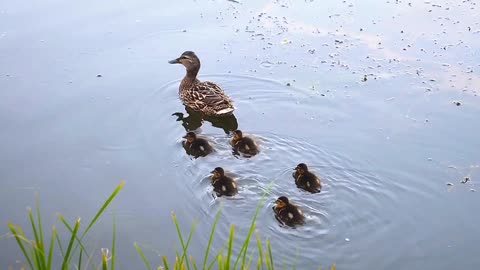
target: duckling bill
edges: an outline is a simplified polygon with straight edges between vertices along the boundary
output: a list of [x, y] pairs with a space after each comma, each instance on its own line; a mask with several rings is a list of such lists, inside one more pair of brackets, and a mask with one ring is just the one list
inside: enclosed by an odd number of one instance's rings
[[252, 156], [258, 154], [259, 151], [257, 146], [254, 140], [249, 137], [244, 136], [242, 131], [240, 130], [235, 130], [233, 133], [232, 144], [235, 151], [248, 155]]
[[200, 69], [200, 60], [193, 51], [185, 51], [181, 56], [168, 62], [171, 64], [182, 64], [186, 69], [186, 74], [179, 86], [179, 96], [184, 105], [194, 110], [202, 113], [208, 116], [225, 116], [232, 115], [235, 109], [231, 99], [227, 96], [222, 88], [213, 82], [204, 81], [200, 81], [197, 79], [197, 75]]
[[273, 208], [275, 215], [276, 219], [285, 225], [293, 227], [296, 225], [303, 225], [305, 222], [303, 212], [295, 205], [291, 203], [287, 197], [282, 196], [277, 199]]
[[187, 140], [183, 142], [183, 145], [187, 153], [187, 154], [191, 155], [195, 157], [205, 156], [213, 152], [214, 151], [212, 146], [210, 145], [208, 141], [202, 138], [198, 138], [196, 134], [193, 132], [189, 132], [183, 137]]
[[220, 197], [221, 196], [234, 196], [238, 192], [236, 183], [232, 178], [225, 175], [224, 170], [224, 169], [220, 167], [216, 167], [212, 172], [212, 174], [211, 181], [214, 188], [214, 192]]
[[302, 163], [301, 163], [296, 166], [295, 171], [292, 175], [295, 179], [295, 183], [297, 186], [299, 188], [312, 193], [318, 193], [320, 192], [322, 187], [320, 179], [314, 174], [310, 172], [306, 164]]

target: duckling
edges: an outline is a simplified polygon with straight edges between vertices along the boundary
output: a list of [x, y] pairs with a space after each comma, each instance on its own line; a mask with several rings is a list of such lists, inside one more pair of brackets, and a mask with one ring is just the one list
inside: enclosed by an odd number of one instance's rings
[[236, 182], [230, 177], [226, 176], [225, 177], [224, 169], [220, 167], [216, 167], [211, 173], [213, 173], [212, 177], [211, 177], [214, 190], [219, 197], [224, 195], [227, 196], [232, 196], [238, 193]]
[[309, 171], [307, 165], [303, 163], [301, 163], [296, 166], [295, 171], [292, 175], [294, 177], [297, 187], [305, 190], [312, 193], [319, 193], [321, 190], [322, 186], [320, 180], [317, 176], [310, 172]]
[[170, 64], [181, 64], [185, 66], [187, 72], [179, 87], [179, 95], [184, 105], [189, 107], [195, 111], [201, 112], [207, 116], [225, 116], [232, 115], [235, 109], [230, 98], [225, 94], [224, 90], [214, 83], [206, 81], [202, 82], [197, 79], [197, 75], [201, 66], [199, 58], [191, 51], [185, 51], [181, 56], [176, 59], [169, 61]]
[[276, 219], [280, 221], [282, 224], [293, 227], [296, 225], [301, 225], [305, 223], [303, 213], [297, 206], [290, 203], [288, 197], [282, 196], [277, 199], [273, 208], [275, 215]]
[[213, 152], [213, 148], [209, 143], [208, 141], [202, 138], [198, 138], [196, 134], [193, 132], [189, 132], [182, 138], [186, 138], [186, 141], [183, 142], [183, 145], [188, 154], [192, 155], [196, 157], [203, 156], [205, 156]]
[[243, 134], [241, 130], [235, 130], [233, 133], [232, 143], [234, 150], [240, 152], [244, 154], [251, 155], [251, 156], [255, 155], [259, 152], [256, 144], [254, 140], [249, 137], [247, 137], [243, 136]]

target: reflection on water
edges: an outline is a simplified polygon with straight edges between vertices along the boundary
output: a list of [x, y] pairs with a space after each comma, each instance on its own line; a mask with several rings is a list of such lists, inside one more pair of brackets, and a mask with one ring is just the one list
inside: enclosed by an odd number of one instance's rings
[[181, 121], [183, 126], [187, 132], [196, 130], [202, 126], [204, 120], [209, 122], [215, 127], [223, 129], [226, 134], [228, 134], [238, 128], [237, 120], [234, 114], [228, 115], [229, 116], [218, 117], [208, 116], [201, 113], [197, 112], [186, 106], [185, 105], [185, 109], [189, 116], [184, 117], [184, 113], [180, 112], [173, 113], [172, 115], [177, 117], [176, 121]]

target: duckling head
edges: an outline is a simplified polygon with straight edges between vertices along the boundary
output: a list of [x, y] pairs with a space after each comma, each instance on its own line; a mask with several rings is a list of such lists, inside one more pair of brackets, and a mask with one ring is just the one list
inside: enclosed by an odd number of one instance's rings
[[308, 168], [306, 164], [302, 163], [298, 164], [294, 170], [297, 172], [298, 172], [299, 175], [303, 175], [304, 173], [308, 172]]
[[279, 197], [275, 202], [275, 207], [277, 210], [285, 208], [289, 203], [289, 201], [287, 197], [283, 196]]
[[189, 132], [182, 138], [185, 138], [186, 139], [188, 143], [194, 143], [192, 142], [196, 140], [196, 138], [197, 138], [195, 133], [193, 132]]
[[214, 179], [218, 179], [222, 177], [223, 175], [224, 177], [224, 169], [220, 167], [216, 167], [211, 173], [213, 174], [212, 177]]
[[233, 137], [232, 141], [235, 143], [241, 139], [243, 138], [243, 134], [241, 130], [235, 130], [233, 133]]
[[187, 70], [188, 73], [194, 72], [196, 76], [196, 74], [200, 68], [200, 61], [199, 59], [193, 51], [184, 51], [181, 56], [168, 62], [168, 63], [173, 64], [181, 64], [185, 66]]

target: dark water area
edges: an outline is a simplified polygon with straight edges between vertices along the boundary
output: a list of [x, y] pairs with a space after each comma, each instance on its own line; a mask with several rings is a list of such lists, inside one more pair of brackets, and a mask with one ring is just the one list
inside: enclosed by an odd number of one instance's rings
[[[245, 236], [260, 198], [273, 181], [272, 187], [256, 224], [261, 238], [269, 238], [279, 266], [292, 264], [297, 255], [297, 269], [316, 269], [336, 263], [338, 269], [478, 269], [480, 264], [476, 248], [480, 240], [480, 198], [477, 184], [480, 176], [480, 97], [480, 42], [479, 1], [259, 1], [152, 1], [0, 2], [0, 270], [22, 259], [14, 239], [5, 237], [9, 220], [28, 228], [26, 207], [33, 206], [38, 192], [46, 224], [61, 227], [55, 214], [61, 213], [72, 222], [78, 215], [87, 223], [121, 179], [127, 185], [90, 235], [89, 244], [98, 249], [110, 246], [112, 222], [116, 214], [118, 235], [118, 268], [135, 269], [143, 265], [132, 244], [141, 244], [154, 265], [161, 265], [159, 254], [173, 257], [179, 244], [170, 215], [174, 211], [186, 232], [195, 219], [199, 222], [190, 251], [201, 259], [217, 209], [223, 208], [214, 246], [218, 250], [228, 239], [229, 225], [236, 224], [238, 241]], [[186, 130], [178, 115], [189, 116], [178, 98], [178, 87], [185, 68], [166, 63], [186, 50], [194, 50], [202, 62], [199, 79], [217, 82], [235, 102], [237, 126], [258, 141], [261, 153], [252, 158], [234, 157], [228, 144], [232, 136], [207, 120], [195, 131], [211, 141], [217, 152], [204, 158], [191, 159], [180, 145]], [[295, 230], [279, 226], [271, 210], [274, 199], [285, 194], [305, 211], [306, 225]], [[233, 198], [214, 199], [209, 181], [210, 171], [219, 165], [239, 182], [239, 194]], [[324, 187], [320, 194], [308, 194], [297, 189], [290, 174], [299, 162], [305, 162], [323, 179]], [[465, 176], [472, 180], [462, 185]]]

